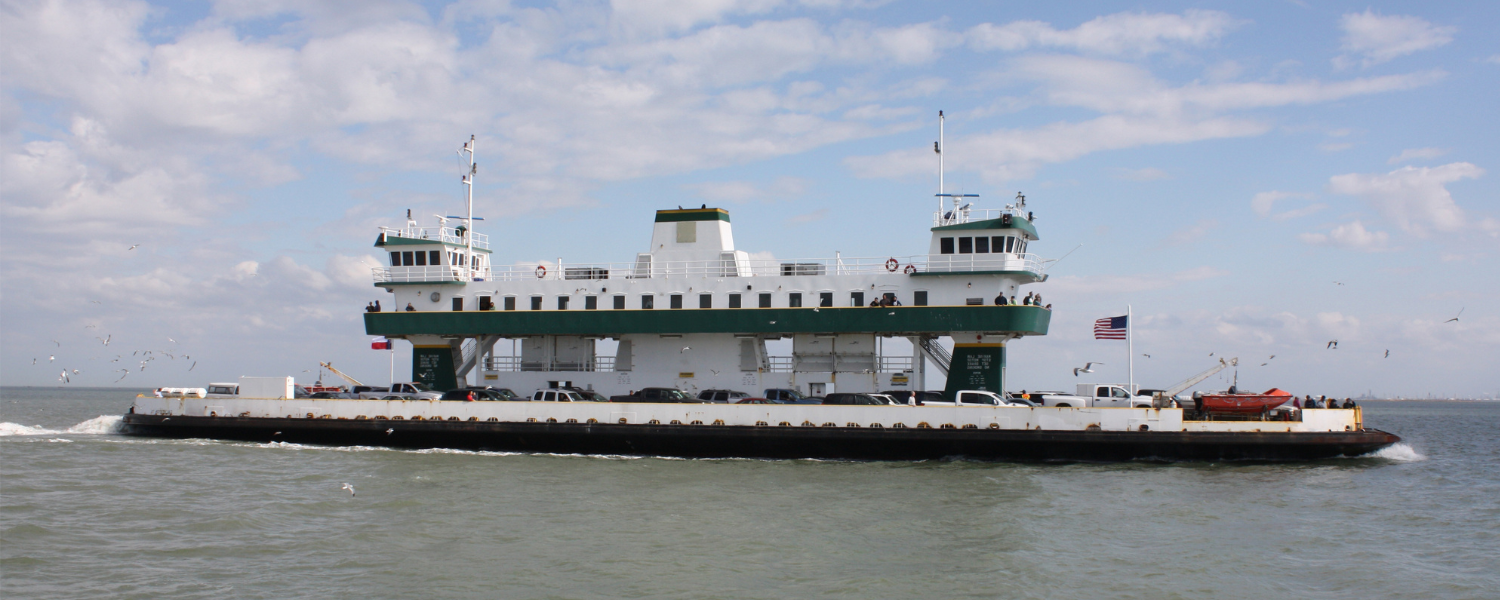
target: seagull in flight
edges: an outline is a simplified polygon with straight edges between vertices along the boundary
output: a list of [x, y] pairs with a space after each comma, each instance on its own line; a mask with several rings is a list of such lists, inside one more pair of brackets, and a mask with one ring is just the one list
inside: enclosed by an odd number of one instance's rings
[[122, 380], [126, 377], [127, 377], [129, 373], [129, 369], [120, 369], [116, 371], [120, 371], [123, 372], [121, 377], [120, 378], [115, 381], [118, 382]]
[[195, 360], [189, 370], [190, 371], [191, 371], [195, 368], [196, 364], [196, 362]]
[[140, 244], [134, 244], [127, 249], [127, 251], [133, 250], [138, 247], [139, 247]]
[[685, 353], [686, 351], [691, 350], [691, 347], [687, 346], [683, 346], [679, 352], [680, 353]]
[[1101, 362], [1086, 362], [1085, 367], [1073, 369], [1075, 377], [1080, 373], [1093, 373], [1092, 365], [1097, 364], [1105, 364]]
[[386, 434], [389, 435], [393, 434], [394, 433], [394, 429], [393, 428], [389, 428], [386, 430]]
[[1331, 340], [1326, 345], [1325, 349], [1337, 349], [1338, 345], [1338, 340]]
[[1384, 358], [1388, 358], [1390, 354], [1390, 351], [1387, 349], [1386, 348], [1383, 359]]
[[1455, 317], [1448, 320], [1443, 323], [1452, 322], [1458, 322], [1461, 315], [1465, 308], [1461, 307], [1461, 309], [1459, 313]]
[[49, 362], [51, 362], [55, 361], [55, 355], [49, 355]]
[[107, 347], [112, 339], [112, 334], [108, 334], [105, 338], [95, 338], [100, 340], [103, 345]]
[[355, 488], [349, 483], [345, 482], [340, 489], [349, 491], [352, 497], [356, 496]]
[[1147, 358], [1151, 358], [1151, 355], [1149, 354], [1143, 353], [1143, 356]]

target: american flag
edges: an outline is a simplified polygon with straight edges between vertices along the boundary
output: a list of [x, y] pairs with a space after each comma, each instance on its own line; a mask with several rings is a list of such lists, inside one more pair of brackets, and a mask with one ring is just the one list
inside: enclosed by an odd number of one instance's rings
[[1122, 340], [1126, 339], [1127, 329], [1127, 316], [1119, 316], [1099, 319], [1095, 322], [1094, 331], [1095, 339], [1103, 339]]

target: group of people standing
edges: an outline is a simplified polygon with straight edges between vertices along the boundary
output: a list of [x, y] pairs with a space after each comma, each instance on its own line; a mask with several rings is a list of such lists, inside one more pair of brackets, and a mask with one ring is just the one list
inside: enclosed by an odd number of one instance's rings
[[1300, 400], [1294, 397], [1292, 403], [1294, 408], [1303, 408], [1352, 409], [1358, 405], [1350, 398], [1345, 398], [1342, 404], [1335, 398], [1329, 398], [1325, 396], [1314, 398], [1309, 394], [1305, 398]]
[[[994, 305], [1009, 305], [1042, 306], [1042, 298], [1040, 294], [1033, 292], [1029, 292], [1019, 304], [1013, 295], [1008, 298], [1002, 293], [994, 298]], [[1050, 309], [1052, 308], [1050, 304], [1046, 304], [1043, 308]]]

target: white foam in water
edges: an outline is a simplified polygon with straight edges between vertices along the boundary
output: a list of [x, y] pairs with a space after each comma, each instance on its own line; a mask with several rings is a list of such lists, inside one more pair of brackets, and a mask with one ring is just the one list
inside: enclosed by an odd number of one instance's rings
[[65, 431], [66, 433], [87, 434], [107, 434], [116, 433], [121, 430], [123, 418], [118, 415], [101, 415], [101, 416], [85, 421], [71, 427]]
[[80, 423], [61, 431], [49, 429], [38, 426], [30, 426], [7, 422], [0, 422], [0, 437], [69, 434], [108, 434], [120, 432], [123, 417], [116, 415], [102, 415]]
[[1420, 453], [1410, 446], [1404, 443], [1398, 443], [1378, 450], [1366, 456], [1385, 459], [1397, 462], [1416, 462], [1426, 460], [1427, 456]]
[[45, 435], [57, 434], [61, 432], [40, 427], [29, 426], [8, 422], [0, 422], [0, 437], [15, 436], [22, 436]]

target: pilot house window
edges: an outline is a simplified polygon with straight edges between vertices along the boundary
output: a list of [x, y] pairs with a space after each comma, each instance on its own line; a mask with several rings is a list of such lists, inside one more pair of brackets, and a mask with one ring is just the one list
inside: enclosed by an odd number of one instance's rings
[[990, 239], [987, 237], [975, 237], [975, 253], [990, 253]]
[[442, 252], [437, 250], [433, 250], [428, 252], [429, 258], [429, 264], [435, 266], [441, 265], [441, 258]]
[[954, 254], [954, 238], [949, 237], [940, 238], [940, 254]]
[[959, 243], [958, 253], [963, 254], [969, 254], [973, 253], [973, 237], [961, 237], [957, 239]]

